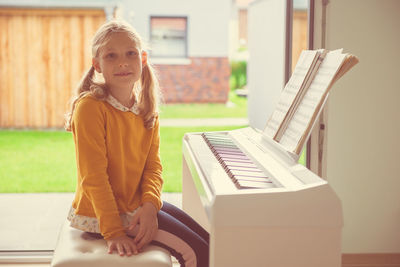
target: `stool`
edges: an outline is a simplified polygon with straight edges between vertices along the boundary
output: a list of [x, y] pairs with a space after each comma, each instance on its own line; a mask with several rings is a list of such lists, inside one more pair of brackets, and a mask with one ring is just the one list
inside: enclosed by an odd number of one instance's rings
[[172, 267], [171, 255], [167, 250], [157, 246], [149, 245], [140, 253], [129, 257], [125, 256], [122, 257], [115, 253], [111, 254], [107, 254], [107, 247], [105, 239], [96, 239], [90, 236], [89, 234], [76, 229], [69, 226], [69, 221], [66, 221], [63, 225], [61, 229], [56, 247], [51, 264], [52, 267], [121, 267]]

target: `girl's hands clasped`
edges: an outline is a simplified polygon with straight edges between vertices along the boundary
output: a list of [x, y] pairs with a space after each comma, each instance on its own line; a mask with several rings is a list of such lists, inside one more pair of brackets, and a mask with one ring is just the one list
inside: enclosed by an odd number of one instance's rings
[[153, 204], [149, 202], [145, 202], [139, 210], [135, 214], [128, 228], [131, 232], [135, 227], [139, 226], [139, 230], [133, 241], [134, 241], [136, 245], [138, 250], [140, 250], [146, 245], [152, 241], [158, 229], [157, 210]]

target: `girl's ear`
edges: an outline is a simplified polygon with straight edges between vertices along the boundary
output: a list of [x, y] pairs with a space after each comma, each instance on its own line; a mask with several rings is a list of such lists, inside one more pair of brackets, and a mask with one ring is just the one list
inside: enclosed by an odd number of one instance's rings
[[95, 69], [98, 73], [101, 73], [101, 70], [99, 62], [96, 58], [92, 58], [92, 64]]
[[142, 66], [145, 66], [147, 63], [147, 52], [143, 50], [142, 53]]

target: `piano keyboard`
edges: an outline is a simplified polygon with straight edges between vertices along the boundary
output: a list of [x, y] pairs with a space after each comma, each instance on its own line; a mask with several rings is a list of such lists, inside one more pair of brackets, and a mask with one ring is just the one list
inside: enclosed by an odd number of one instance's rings
[[207, 132], [201, 134], [202, 136], [216, 158], [238, 189], [255, 188], [269, 188], [276, 187], [268, 176], [252, 162], [252, 160], [245, 155], [236, 145], [231, 139], [230, 137], [223, 133]]

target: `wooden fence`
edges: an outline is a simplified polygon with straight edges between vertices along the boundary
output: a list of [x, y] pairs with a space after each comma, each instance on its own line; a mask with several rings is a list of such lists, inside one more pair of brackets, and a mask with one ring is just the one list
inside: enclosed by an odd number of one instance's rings
[[104, 10], [60, 9], [20, 9], [0, 8], [0, 128], [61, 128], [64, 123], [64, 115], [69, 106], [69, 101], [82, 75], [91, 65], [91, 39], [97, 29], [105, 20]]

